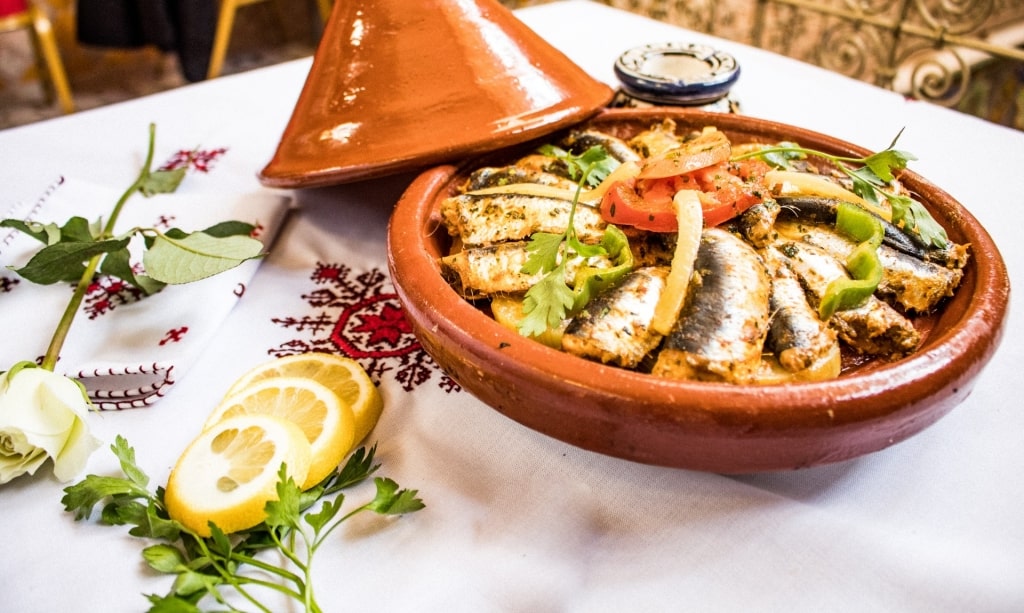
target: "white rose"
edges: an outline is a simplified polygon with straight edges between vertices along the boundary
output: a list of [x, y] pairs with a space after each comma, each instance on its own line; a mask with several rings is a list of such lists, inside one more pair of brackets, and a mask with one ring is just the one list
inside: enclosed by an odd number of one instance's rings
[[26, 473], [32, 474], [49, 458], [54, 459], [54, 475], [61, 481], [69, 481], [84, 469], [88, 457], [101, 443], [90, 434], [86, 419], [91, 404], [78, 382], [45, 369], [23, 363], [0, 375], [0, 485]]

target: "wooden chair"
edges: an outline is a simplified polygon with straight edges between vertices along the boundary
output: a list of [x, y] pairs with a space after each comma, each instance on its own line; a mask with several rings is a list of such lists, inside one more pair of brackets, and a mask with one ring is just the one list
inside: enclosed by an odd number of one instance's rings
[[[221, 0], [221, 4], [217, 24], [207, 75], [208, 79], [216, 78], [221, 72], [225, 55], [229, 44], [236, 12], [241, 7], [268, 1], [266, 0]], [[318, 8], [322, 20], [326, 23], [333, 4], [333, 0], [317, 0]]]
[[63, 112], [68, 113], [74, 112], [75, 108], [70, 89], [51, 23], [45, 13], [29, 0], [0, 0], [0, 33], [24, 29], [28, 29], [48, 102], [52, 102], [55, 94]]

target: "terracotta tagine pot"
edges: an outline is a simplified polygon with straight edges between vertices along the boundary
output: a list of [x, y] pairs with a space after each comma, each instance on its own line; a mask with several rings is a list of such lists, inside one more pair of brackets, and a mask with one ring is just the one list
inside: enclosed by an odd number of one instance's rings
[[302, 92], [275, 154], [258, 177], [267, 186], [290, 188], [337, 184], [421, 168], [536, 138], [590, 117], [610, 101], [614, 93], [610, 87], [593, 79], [519, 20], [496, 0], [347, 0], [334, 7]]
[[[399, 297], [416, 334], [426, 351], [462, 386], [492, 408], [527, 427], [588, 450], [643, 463], [727, 473], [787, 470], [846, 460], [889, 447], [917, 433], [947, 414], [970, 393], [975, 379], [997, 349], [1006, 319], [1009, 289], [1006, 267], [993, 241], [975, 218], [946, 192], [910, 171], [901, 177], [956, 242], [970, 244], [971, 257], [956, 295], [930, 316], [914, 320], [924, 339], [916, 354], [896, 361], [877, 360], [845, 371], [838, 379], [823, 382], [752, 386], [669, 380], [587, 361], [552, 349], [502, 326], [461, 297], [442, 278], [438, 262], [451, 243], [438, 218], [439, 205], [479, 162], [437, 167], [420, 175], [403, 195], [392, 216], [388, 237], [388, 264]], [[750, 117], [680, 109], [607, 110], [589, 123], [625, 138], [670, 116], [682, 131], [714, 124], [736, 143], [792, 141], [833, 154], [863, 156], [867, 150], [815, 132]]]

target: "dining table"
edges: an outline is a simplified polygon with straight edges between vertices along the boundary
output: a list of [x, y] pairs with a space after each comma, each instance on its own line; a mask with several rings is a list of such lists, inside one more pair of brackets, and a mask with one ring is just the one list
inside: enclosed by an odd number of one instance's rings
[[[728, 475], [642, 464], [583, 450], [519, 425], [470, 395], [432, 361], [406, 324], [387, 266], [386, 233], [393, 206], [416, 176], [416, 170], [325, 187], [271, 189], [257, 175], [274, 153], [312, 65], [308, 57], [0, 132], [0, 214], [27, 206], [75, 208], [76, 203], [116, 196], [133, 181], [145, 159], [148, 125], [156, 125], [154, 161], [189, 168], [179, 190], [157, 205], [173, 218], [175, 203], [221, 217], [258, 211], [257, 225], [266, 228], [267, 255], [242, 267], [229, 281], [231, 300], [209, 298], [203, 282], [166, 288], [167, 305], [137, 321], [114, 287], [84, 307], [66, 342], [87, 363], [90, 352], [134, 351], [140, 370], [101, 373], [94, 384], [109, 391], [87, 421], [102, 445], [90, 457], [83, 474], [120, 475], [110, 444], [124, 436], [154, 487], [164, 485], [174, 464], [235, 379], [273, 358], [312, 350], [346, 355], [363, 365], [384, 398], [384, 411], [367, 444], [375, 444], [379, 474], [417, 491], [426, 508], [398, 517], [357, 515], [336, 530], [318, 551], [313, 575], [324, 611], [392, 610], [462, 612], [778, 611], [793, 612], [1020, 612], [1024, 601], [1024, 307], [1012, 297], [1000, 346], [963, 402], [932, 426], [907, 440], [852, 460], [789, 471]], [[517, 9], [514, 15], [593, 77], [615, 87], [614, 61], [626, 49], [656, 41], [705, 43], [734, 55], [743, 70], [730, 95], [744, 114], [821, 132], [872, 150], [885, 149], [899, 132], [899, 148], [917, 156], [909, 167], [953, 196], [985, 226], [999, 248], [1015, 289], [1024, 281], [1024, 177], [1024, 133], [762, 50], [586, 0], [566, 0]], [[78, 520], [62, 507], [63, 483], [46, 467], [0, 486], [0, 610], [15, 612], [89, 611], [106, 613], [148, 610], [146, 595], [170, 592], [174, 577], [151, 570], [141, 553], [150, 542], [92, 517]], [[60, 310], [15, 306], [16, 276], [6, 270], [0, 292], [0, 369], [44, 354], [49, 336], [29, 330], [53, 330]], [[361, 505], [375, 496], [372, 481], [346, 490], [346, 504]], [[194, 342], [171, 358], [151, 357], [184, 339]], [[301, 610], [281, 598], [269, 610]], [[151, 205], [139, 198], [125, 207], [140, 211]], [[109, 207], [85, 208], [89, 216], [102, 216]]]

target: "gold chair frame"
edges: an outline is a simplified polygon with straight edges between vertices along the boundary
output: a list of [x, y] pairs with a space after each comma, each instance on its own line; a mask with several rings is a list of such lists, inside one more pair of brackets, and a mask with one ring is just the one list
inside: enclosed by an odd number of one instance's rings
[[69, 84], [51, 23], [45, 12], [39, 8], [30, 0], [25, 10], [0, 18], [0, 34], [23, 29], [28, 30], [36, 57], [47, 101], [52, 102], [55, 94], [63, 113], [73, 113], [75, 108]]
[[[208, 80], [220, 76], [223, 66], [224, 59], [229, 45], [236, 13], [239, 8], [250, 5], [264, 2], [268, 0], [221, 0], [216, 30], [207, 75]], [[316, 0], [321, 19], [326, 23], [333, 5], [333, 0]]]

